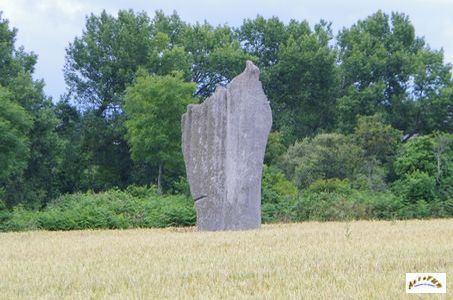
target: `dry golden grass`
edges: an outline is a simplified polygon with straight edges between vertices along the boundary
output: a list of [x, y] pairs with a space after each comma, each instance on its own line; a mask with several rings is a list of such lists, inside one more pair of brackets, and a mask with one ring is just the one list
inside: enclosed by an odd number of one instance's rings
[[0, 299], [93, 299], [114, 298], [121, 299], [230, 298], [291, 299], [416, 299], [420, 297], [405, 294], [405, 272], [447, 272], [447, 295], [432, 297], [444, 299], [452, 297], [453, 281], [453, 219], [445, 220], [381, 222], [362, 221], [347, 223], [320, 223], [312, 222], [293, 224], [265, 225], [260, 230], [237, 232], [195, 232], [193, 228], [183, 229], [104, 231], [0, 233]]

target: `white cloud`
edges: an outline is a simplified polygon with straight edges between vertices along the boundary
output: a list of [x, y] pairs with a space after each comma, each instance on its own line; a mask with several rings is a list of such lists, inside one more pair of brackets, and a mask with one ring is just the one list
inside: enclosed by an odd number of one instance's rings
[[0, 0], [0, 8], [4, 13], [3, 17], [10, 21], [10, 26], [18, 28], [17, 41], [17, 45], [23, 45], [26, 51], [38, 54], [38, 62], [36, 68], [35, 77], [44, 79], [46, 84], [45, 91], [56, 100], [65, 90], [65, 85], [62, 71], [64, 63], [65, 49], [75, 36], [81, 33], [84, 25], [85, 15], [92, 11], [101, 10], [96, 6], [89, 3], [85, 3], [75, 0], [43, 0], [39, 1], [15, 0], [11, 1], [7, 0]]
[[87, 3], [82, 3], [78, 1], [70, 0], [42, 0], [37, 2], [37, 5], [40, 10], [44, 12], [49, 11], [56, 11], [62, 14], [67, 17], [73, 17], [90, 10], [94, 7], [86, 4]]

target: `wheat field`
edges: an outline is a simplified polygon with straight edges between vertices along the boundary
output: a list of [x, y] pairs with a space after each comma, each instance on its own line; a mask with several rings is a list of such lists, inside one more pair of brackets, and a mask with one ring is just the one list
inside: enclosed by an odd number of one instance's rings
[[322, 223], [312, 222], [289, 224], [265, 225], [259, 230], [236, 232], [198, 232], [193, 228], [184, 228], [50, 232], [0, 233], [0, 299], [180, 299], [193, 298], [212, 299], [223, 298], [296, 299], [416, 299], [420, 296], [405, 295], [405, 272], [447, 272], [447, 294], [431, 297], [437, 299], [452, 299], [453, 265], [453, 219], [422, 221], [359, 221], [347, 223], [335, 222]]

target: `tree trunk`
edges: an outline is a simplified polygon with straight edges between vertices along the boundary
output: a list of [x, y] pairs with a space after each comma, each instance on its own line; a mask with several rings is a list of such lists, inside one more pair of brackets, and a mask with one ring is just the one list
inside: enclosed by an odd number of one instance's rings
[[159, 166], [157, 182], [157, 190], [158, 194], [162, 194], [162, 188], [161, 183], [162, 171], [163, 163], [161, 162], [160, 161]]

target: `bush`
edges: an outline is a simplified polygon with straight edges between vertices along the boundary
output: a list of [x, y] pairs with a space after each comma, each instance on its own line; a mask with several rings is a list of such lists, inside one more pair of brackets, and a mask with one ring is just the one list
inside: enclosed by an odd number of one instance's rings
[[[312, 183], [300, 194], [293, 183], [287, 180], [283, 173], [276, 168], [264, 166], [262, 185], [262, 219], [264, 223], [314, 220], [319, 221], [340, 221], [360, 219], [396, 219], [442, 217], [451, 217], [453, 213], [453, 199], [449, 198], [447, 200], [431, 197], [432, 179], [423, 172], [416, 172], [404, 182], [399, 182], [400, 187], [393, 186], [398, 193], [384, 192], [375, 192], [354, 188], [347, 179], [342, 180], [337, 178], [317, 180]], [[16, 231], [40, 229], [49, 230], [98, 229], [117, 229], [180, 226], [190, 226], [196, 223], [196, 215], [193, 202], [187, 195], [158, 195], [154, 186], [146, 187], [130, 186], [124, 191], [114, 189], [101, 193], [88, 192], [64, 195], [49, 203], [47, 207], [40, 211], [27, 210], [20, 205], [9, 211], [0, 200], [0, 231]]]
[[37, 214], [35, 211], [27, 210], [22, 206], [17, 206], [11, 212], [7, 213], [6, 217], [0, 224], [0, 231], [16, 231], [33, 230], [38, 229], [38, 223]]
[[281, 171], [273, 167], [269, 167], [265, 165], [263, 170], [262, 189], [262, 219], [264, 223], [281, 222], [288, 222], [294, 220], [293, 209], [294, 201], [298, 192], [296, 187], [292, 182], [288, 181]]
[[402, 146], [394, 163], [395, 174], [400, 178], [415, 171], [421, 171], [433, 176], [436, 172], [435, 143], [432, 137], [428, 136], [418, 136], [410, 140]]
[[188, 226], [195, 225], [196, 219], [196, 215], [192, 199], [186, 197], [181, 195], [174, 195], [163, 198], [160, 198], [155, 204], [154, 208], [157, 213], [158, 218], [153, 219], [154, 223], [152, 227], [184, 226]]
[[407, 175], [402, 179], [397, 181], [393, 184], [393, 188], [394, 192], [402, 197], [410, 203], [415, 203], [420, 200], [431, 202], [435, 197], [435, 192], [436, 182], [435, 178], [424, 172], [417, 170]]
[[403, 200], [399, 197], [387, 191], [385, 192], [376, 193], [364, 192], [363, 191], [358, 194], [360, 194], [366, 206], [367, 218], [372, 219], [384, 219], [388, 220], [393, 219], [400, 219], [405, 217], [402, 213], [402, 210], [405, 206]]
[[[10, 213], [9, 212], [6, 208], [6, 206], [2, 200], [0, 198], [0, 228], [2, 223], [3, 224], [4, 224], [9, 221], [10, 217]], [[1, 193], [1, 189], [0, 191]]]
[[366, 206], [360, 198], [357, 191], [352, 189], [348, 181], [336, 179], [328, 179], [326, 180], [318, 180], [311, 184], [298, 199], [295, 208], [296, 219], [300, 221], [307, 220], [328, 221], [359, 219], [366, 218]]
[[336, 178], [347, 179], [352, 179], [358, 176], [363, 170], [363, 151], [359, 146], [355, 145], [350, 137], [344, 135], [333, 133], [328, 134], [320, 134], [312, 138], [306, 138], [289, 147], [286, 153], [282, 156], [281, 163], [281, 167], [285, 173], [299, 188], [304, 189], [311, 185], [314, 182], [320, 179], [332, 179]]
[[143, 227], [189, 226], [195, 224], [196, 216], [193, 201], [185, 196], [180, 195], [158, 196], [154, 187], [130, 187], [126, 191], [114, 190], [96, 194], [91, 192], [64, 195], [54, 200], [43, 211], [29, 211], [19, 207], [14, 209], [5, 221], [0, 223], [0, 230], [7, 231], [14, 231], [40, 229], [51, 230], [98, 229], [121, 229]]
[[313, 183], [301, 195], [297, 200], [294, 209], [295, 219], [299, 221], [309, 220], [324, 221], [339, 221], [357, 219], [396, 219], [439, 217], [451, 216], [453, 204], [440, 201], [428, 202], [422, 199], [412, 202], [408, 202], [403, 198], [390, 192], [375, 192], [353, 189], [347, 180], [329, 179], [331, 180], [320, 180]]
[[308, 188], [308, 192], [315, 193], [325, 192], [329, 193], [333, 193], [335, 192], [343, 194], [348, 195], [352, 193], [352, 190], [348, 180], [343, 180], [336, 178], [332, 178], [334, 179], [330, 179], [318, 180], [312, 183]]

